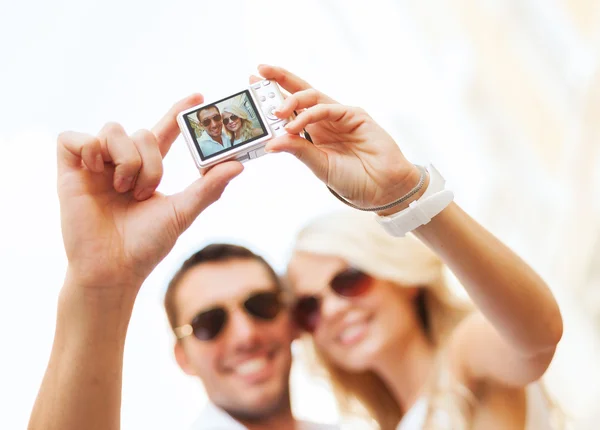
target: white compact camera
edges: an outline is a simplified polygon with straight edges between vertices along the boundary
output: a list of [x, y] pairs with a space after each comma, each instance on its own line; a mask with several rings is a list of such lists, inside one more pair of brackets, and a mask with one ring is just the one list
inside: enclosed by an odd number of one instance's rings
[[286, 133], [284, 126], [293, 118], [279, 119], [272, 112], [285, 101], [277, 83], [266, 79], [250, 85], [247, 89], [217, 101], [195, 106], [179, 113], [177, 119], [179, 126], [198, 168], [204, 169], [229, 159], [235, 159], [242, 162], [257, 158], [265, 154], [264, 147], [268, 140]]

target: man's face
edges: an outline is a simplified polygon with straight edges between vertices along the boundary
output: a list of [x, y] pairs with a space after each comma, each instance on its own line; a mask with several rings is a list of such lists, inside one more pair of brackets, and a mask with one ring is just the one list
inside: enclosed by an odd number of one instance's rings
[[201, 377], [208, 396], [212, 402], [235, 416], [254, 418], [272, 414], [288, 404], [291, 357], [290, 345], [293, 338], [293, 326], [287, 309], [282, 310], [274, 320], [261, 320], [248, 314], [242, 304], [252, 293], [275, 290], [275, 283], [262, 263], [252, 259], [236, 259], [222, 262], [202, 263], [188, 271], [181, 280], [174, 299], [178, 314], [178, 325], [188, 324], [200, 312], [219, 306], [226, 308], [227, 318], [224, 328], [213, 340], [200, 341], [192, 335], [181, 340], [176, 346], [176, 355], [180, 365], [186, 373]]
[[206, 130], [207, 132], [213, 139], [221, 136], [222, 128], [223, 127], [221, 115], [216, 107], [212, 107], [207, 109], [202, 110], [199, 114], [199, 118], [200, 122]]

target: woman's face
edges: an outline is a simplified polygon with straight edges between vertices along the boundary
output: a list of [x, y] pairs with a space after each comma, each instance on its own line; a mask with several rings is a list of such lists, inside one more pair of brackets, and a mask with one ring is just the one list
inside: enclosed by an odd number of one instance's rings
[[340, 257], [326, 256], [303, 252], [296, 252], [288, 266], [288, 276], [297, 298], [316, 295], [321, 297], [319, 316], [313, 334], [316, 347], [335, 364], [349, 371], [364, 371], [372, 368], [382, 354], [391, 353], [400, 350], [399, 346], [407, 340], [410, 333], [418, 328], [413, 302], [417, 290], [413, 288], [403, 288], [390, 282], [367, 277], [367, 287], [362, 286], [361, 293], [352, 297], [344, 297], [334, 292], [330, 286], [333, 279], [344, 279], [336, 276], [341, 273], [348, 273], [349, 265]]
[[229, 112], [224, 112], [223, 115], [223, 122], [228, 130], [235, 133], [236, 132], [241, 128], [242, 124], [242, 119], [239, 117]]

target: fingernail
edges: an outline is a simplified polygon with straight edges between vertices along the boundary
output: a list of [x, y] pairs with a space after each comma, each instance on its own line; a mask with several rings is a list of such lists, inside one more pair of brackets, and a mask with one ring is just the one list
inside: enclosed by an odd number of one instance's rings
[[104, 161], [102, 155], [98, 154], [96, 158], [96, 169], [98, 172], [102, 172], [104, 169]]

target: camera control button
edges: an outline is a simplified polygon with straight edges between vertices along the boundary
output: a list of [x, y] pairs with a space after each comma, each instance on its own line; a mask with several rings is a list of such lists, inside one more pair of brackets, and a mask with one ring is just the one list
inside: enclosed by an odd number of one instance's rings
[[262, 102], [266, 101], [266, 97], [264, 96], [260, 96], [260, 101]]
[[259, 83], [254, 85], [253, 86], [252, 88], [256, 90], [259, 90], [261, 88], [261, 84]]
[[268, 95], [269, 98], [273, 98], [275, 97], [275, 93], [273, 92], [269, 92]]
[[263, 86], [265, 86], [270, 85], [270, 81], [268, 80], [264, 80], [263, 82]]
[[267, 117], [272, 120], [280, 120], [274, 115], [274, 111], [276, 108], [276, 106], [269, 106], [267, 110]]

